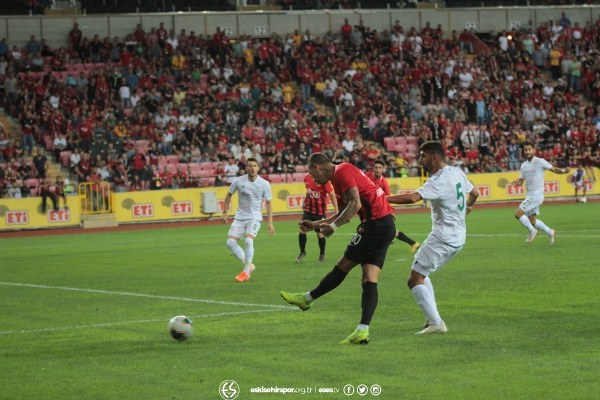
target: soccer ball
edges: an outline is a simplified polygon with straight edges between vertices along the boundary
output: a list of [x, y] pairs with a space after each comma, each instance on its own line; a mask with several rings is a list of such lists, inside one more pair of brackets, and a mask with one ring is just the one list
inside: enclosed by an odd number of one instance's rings
[[587, 199], [586, 197], [582, 197], [580, 200], [581, 203], [587, 203]]
[[178, 341], [184, 341], [190, 338], [193, 332], [192, 323], [191, 319], [185, 316], [182, 315], [171, 318], [168, 325], [169, 332], [172, 338]]

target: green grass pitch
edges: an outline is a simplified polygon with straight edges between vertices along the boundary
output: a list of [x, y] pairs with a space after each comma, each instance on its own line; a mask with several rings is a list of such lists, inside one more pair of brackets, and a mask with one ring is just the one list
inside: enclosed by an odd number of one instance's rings
[[[360, 272], [356, 268], [339, 288], [315, 302], [306, 313], [287, 306], [279, 296], [279, 290], [304, 291], [314, 287], [342, 253], [356, 223], [341, 227], [327, 243], [326, 263], [317, 263], [318, 249], [315, 234], [309, 234], [305, 261], [298, 265], [293, 262], [298, 252], [297, 231], [294, 221], [275, 221], [276, 235], [270, 238], [264, 225], [255, 243], [255, 272], [250, 282], [239, 284], [232, 279], [241, 269], [225, 245], [228, 225], [178, 226], [168, 228], [23, 238], [0, 238], [0, 399], [221, 399], [219, 388], [222, 381], [233, 380], [239, 385], [239, 399], [576, 399], [597, 399], [600, 391], [600, 271], [598, 257], [600, 203], [543, 205], [541, 219], [559, 232], [554, 247], [541, 232], [531, 245], [525, 244], [526, 230], [513, 218], [514, 208], [477, 209], [468, 217], [469, 233], [466, 247], [458, 257], [432, 277], [439, 308], [450, 330], [446, 335], [415, 337], [424, 320], [405, 283], [412, 259], [406, 244], [397, 241], [390, 247], [379, 285], [379, 305], [371, 325], [371, 343], [367, 346], [342, 346], [337, 344], [355, 329], [360, 316]], [[423, 241], [430, 229], [429, 213], [398, 214], [396, 225], [416, 240]], [[194, 336], [186, 342], [175, 342], [165, 330], [170, 317], [183, 314], [194, 320]], [[343, 394], [346, 384], [358, 389], [362, 383], [370, 390], [365, 396]], [[255, 388], [295, 388], [297, 393], [255, 393]], [[382, 388], [379, 397], [369, 392], [375, 384]]]

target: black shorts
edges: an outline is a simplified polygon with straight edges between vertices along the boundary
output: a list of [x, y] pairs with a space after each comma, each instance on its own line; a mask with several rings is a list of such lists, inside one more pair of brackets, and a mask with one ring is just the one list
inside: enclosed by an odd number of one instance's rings
[[356, 232], [350, 241], [345, 251], [344, 256], [350, 260], [358, 264], [372, 264], [382, 268], [383, 266], [389, 245], [394, 241], [396, 230], [394, 216], [391, 214], [387, 216], [379, 219], [369, 220], [359, 225]]
[[321, 215], [315, 214], [305, 211], [303, 213], [302, 220], [315, 221], [320, 221], [326, 218], [326, 216], [325, 215]]

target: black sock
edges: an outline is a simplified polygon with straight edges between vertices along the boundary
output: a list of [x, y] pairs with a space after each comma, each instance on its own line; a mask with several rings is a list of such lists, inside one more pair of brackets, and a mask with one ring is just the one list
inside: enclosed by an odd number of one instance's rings
[[396, 236], [397, 239], [401, 241], [405, 242], [412, 246], [413, 245], [416, 243], [415, 241], [408, 237], [402, 232], [398, 232], [398, 233]]
[[346, 277], [348, 273], [336, 267], [334, 267], [322, 280], [317, 287], [310, 292], [311, 298], [316, 299], [320, 297], [339, 286]]
[[305, 248], [307, 240], [307, 238], [306, 234], [299, 234], [298, 238], [299, 240], [300, 253], [301, 252], [305, 252]]
[[321, 255], [323, 255], [325, 254], [325, 250], [326, 240], [323, 236], [323, 238], [319, 237], [318, 240], [320, 252]]
[[362, 294], [362, 314], [360, 324], [369, 325], [376, 309], [378, 301], [378, 292], [377, 283], [371, 282], [366, 282], [362, 284], [363, 291]]

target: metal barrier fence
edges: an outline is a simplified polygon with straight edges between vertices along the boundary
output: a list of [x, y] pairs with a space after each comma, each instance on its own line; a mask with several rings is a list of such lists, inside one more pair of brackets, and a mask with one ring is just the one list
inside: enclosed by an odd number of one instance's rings
[[114, 208], [113, 194], [110, 183], [106, 182], [85, 182], [79, 184], [78, 190], [81, 203], [81, 214], [84, 215], [101, 214], [112, 213]]

